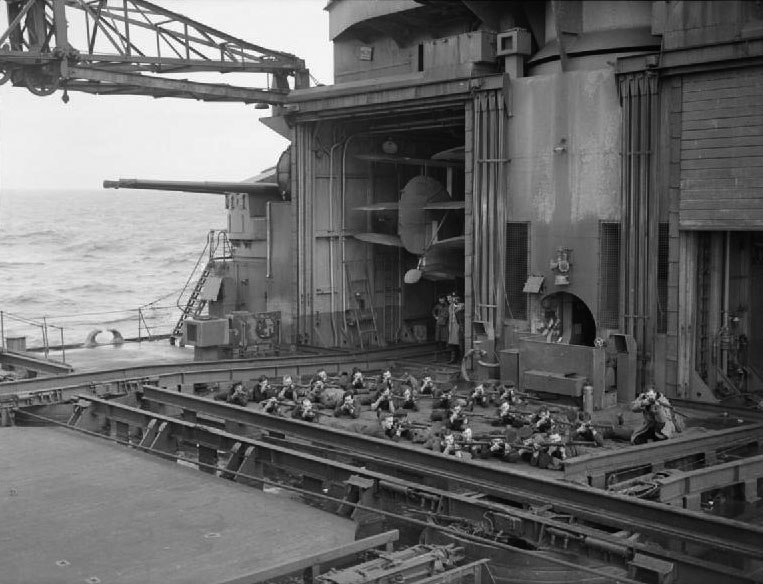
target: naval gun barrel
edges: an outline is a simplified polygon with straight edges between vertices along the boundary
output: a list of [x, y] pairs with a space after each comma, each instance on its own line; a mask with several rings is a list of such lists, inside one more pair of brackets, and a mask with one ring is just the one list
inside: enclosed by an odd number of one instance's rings
[[204, 181], [168, 181], [133, 179], [119, 179], [117, 180], [105, 180], [102, 185], [106, 189], [135, 189], [215, 194], [237, 193], [258, 194], [273, 194], [278, 192], [278, 183], [264, 182], [248, 183], [244, 182]]

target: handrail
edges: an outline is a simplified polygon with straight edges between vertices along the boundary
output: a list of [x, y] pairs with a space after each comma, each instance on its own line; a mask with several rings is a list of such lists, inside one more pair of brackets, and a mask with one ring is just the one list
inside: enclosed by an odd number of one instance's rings
[[215, 230], [210, 230], [204, 247], [200, 255], [185, 284], [179, 294], [176, 301], [176, 305], [178, 309], [183, 310], [182, 301], [182, 297], [188, 288], [196, 273], [202, 260], [205, 256], [206, 253], [211, 246], [211, 237]]

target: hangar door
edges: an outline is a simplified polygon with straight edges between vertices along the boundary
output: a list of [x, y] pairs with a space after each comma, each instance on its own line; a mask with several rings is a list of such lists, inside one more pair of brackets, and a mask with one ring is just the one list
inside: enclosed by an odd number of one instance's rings
[[759, 229], [763, 226], [763, 99], [763, 68], [753, 68], [740, 75], [737, 70], [718, 71], [684, 79], [682, 104], [680, 225], [682, 229], [707, 230], [736, 230]]

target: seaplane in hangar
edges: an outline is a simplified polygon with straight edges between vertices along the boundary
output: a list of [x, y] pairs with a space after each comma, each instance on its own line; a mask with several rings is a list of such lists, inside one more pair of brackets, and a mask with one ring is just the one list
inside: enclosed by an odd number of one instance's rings
[[[355, 239], [372, 244], [401, 248], [418, 258], [417, 265], [405, 273], [404, 280], [406, 284], [414, 284], [423, 279], [435, 281], [450, 280], [463, 276], [465, 238], [463, 232], [465, 201], [455, 200], [439, 181], [429, 176], [421, 175], [409, 180], [402, 190], [398, 201], [377, 202], [366, 205], [354, 207], [353, 211], [373, 213], [375, 217], [372, 223], [378, 230], [371, 232], [353, 234]], [[449, 150], [433, 157], [459, 155]], [[396, 225], [392, 218], [397, 215]]]

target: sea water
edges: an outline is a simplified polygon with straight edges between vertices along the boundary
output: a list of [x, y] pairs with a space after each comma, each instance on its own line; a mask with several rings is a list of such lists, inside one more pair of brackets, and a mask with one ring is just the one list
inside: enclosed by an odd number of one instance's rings
[[62, 327], [65, 344], [82, 343], [93, 329], [116, 329], [126, 338], [138, 336], [141, 314], [140, 333], [146, 336], [146, 324], [152, 334], [168, 334], [179, 316], [178, 298], [202, 253], [208, 232], [226, 228], [224, 197], [216, 195], [120, 190], [64, 190], [58, 191], [0, 190], [0, 309], [6, 337], [25, 336], [29, 347], [42, 345], [43, 326], [46, 322], [49, 345], [60, 345]]

